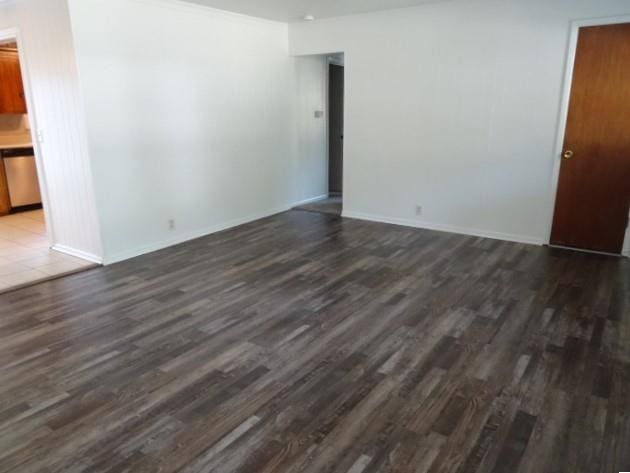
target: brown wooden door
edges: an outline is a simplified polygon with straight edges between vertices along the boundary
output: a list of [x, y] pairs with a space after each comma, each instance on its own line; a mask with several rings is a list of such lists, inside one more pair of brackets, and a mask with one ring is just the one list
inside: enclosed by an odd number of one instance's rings
[[23, 114], [27, 113], [21, 72], [19, 58], [17, 52], [8, 52], [0, 51], [0, 113], [7, 114]]
[[344, 67], [330, 64], [329, 74], [329, 192], [339, 194], [343, 192], [343, 145], [344, 123]]
[[630, 24], [612, 25], [580, 28], [561, 167], [551, 240], [551, 244], [602, 252], [621, 253], [628, 220], [630, 201]]

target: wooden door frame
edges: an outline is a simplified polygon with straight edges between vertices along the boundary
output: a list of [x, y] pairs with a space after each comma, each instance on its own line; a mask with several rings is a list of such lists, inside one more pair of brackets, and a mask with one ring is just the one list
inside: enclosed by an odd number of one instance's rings
[[577, 20], [570, 22], [570, 33], [566, 60], [559, 120], [554, 151], [553, 172], [552, 170], [551, 202], [548, 221], [547, 241], [550, 245], [552, 235], [556, 204], [565, 138], [573, 81], [579, 34], [579, 30], [583, 27], [612, 25], [630, 23], [630, 15], [624, 15], [620, 16]]
[[46, 227], [46, 232], [49, 245], [52, 249], [55, 243], [53, 223], [49, 213], [50, 205], [46, 178], [40, 145], [37, 134], [37, 123], [33, 97], [30, 84], [30, 77], [25, 49], [19, 28], [10, 28], [0, 30], [0, 41], [11, 40], [15, 40], [17, 44], [21, 72], [29, 123], [32, 146], [34, 150], [35, 160], [43, 208]]

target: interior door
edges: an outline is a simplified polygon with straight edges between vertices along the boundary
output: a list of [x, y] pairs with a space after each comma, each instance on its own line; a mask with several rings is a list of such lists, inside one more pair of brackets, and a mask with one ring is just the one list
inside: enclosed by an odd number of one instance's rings
[[341, 194], [343, 191], [343, 145], [344, 123], [344, 67], [330, 64], [329, 74], [329, 192], [335, 194]]
[[562, 160], [560, 172], [551, 240], [551, 244], [582, 249], [614, 253], [621, 253], [628, 220], [630, 201], [630, 23], [580, 28]]

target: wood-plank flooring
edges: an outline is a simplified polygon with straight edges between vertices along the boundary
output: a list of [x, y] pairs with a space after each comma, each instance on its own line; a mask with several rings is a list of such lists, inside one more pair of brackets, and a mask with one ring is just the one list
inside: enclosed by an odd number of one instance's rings
[[0, 295], [0, 472], [261, 472], [323, 472], [585, 473], [630, 471], [630, 265], [628, 260], [338, 218], [318, 213], [292, 211], [129, 261]]
[[338, 216], [342, 216], [342, 208], [343, 204], [341, 196], [330, 196], [328, 198], [295, 207], [294, 210], [308, 211], [313, 212], [324, 213]]

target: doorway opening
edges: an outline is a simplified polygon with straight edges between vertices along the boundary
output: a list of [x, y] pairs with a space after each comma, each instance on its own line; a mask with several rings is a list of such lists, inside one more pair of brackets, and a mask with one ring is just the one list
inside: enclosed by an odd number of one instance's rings
[[17, 38], [0, 38], [0, 293], [37, 282], [91, 267], [92, 263], [54, 251], [50, 247], [41, 189], [41, 177], [35, 157], [20, 54]]
[[628, 253], [630, 232], [627, 227], [630, 217], [630, 136], [627, 131], [630, 120], [630, 90], [627, 86], [630, 81], [630, 23], [618, 23], [574, 24], [571, 60], [566, 87], [566, 121], [562, 127], [562, 145], [561, 160], [558, 171], [557, 190], [550, 240], [552, 246], [617, 255]]
[[329, 186], [329, 195], [330, 205], [337, 209], [340, 215], [342, 210], [343, 190], [343, 160], [344, 148], [343, 144], [344, 134], [344, 99], [345, 83], [344, 54], [330, 56], [329, 61], [329, 120], [328, 124], [329, 130], [329, 149], [328, 160], [329, 178], [328, 182]]
[[344, 120], [345, 72], [344, 53], [334, 53], [321, 56], [325, 63], [325, 82], [324, 86], [326, 97], [325, 101], [326, 112], [315, 112], [315, 117], [323, 115], [326, 119], [326, 125], [327, 145], [324, 151], [328, 155], [323, 162], [325, 166], [325, 195], [313, 201], [299, 205], [295, 210], [301, 210], [337, 216], [341, 216], [343, 207]]

